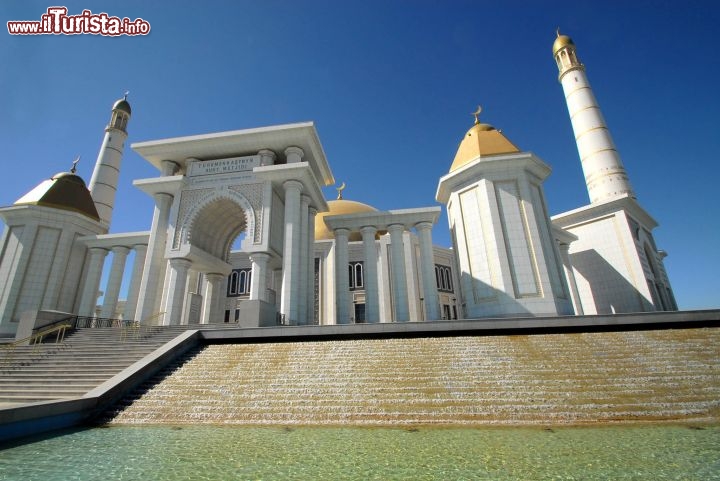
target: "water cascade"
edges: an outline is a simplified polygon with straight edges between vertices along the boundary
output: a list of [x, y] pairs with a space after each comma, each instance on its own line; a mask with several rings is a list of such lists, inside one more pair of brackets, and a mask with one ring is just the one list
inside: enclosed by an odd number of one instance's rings
[[720, 413], [720, 328], [689, 329], [627, 332], [357, 340], [206, 345], [147, 384], [107, 414], [106, 420], [113, 424], [165, 423], [172, 424], [203, 423], [264, 425], [286, 425], [521, 424], [608, 423], [630, 421], [717, 421]]

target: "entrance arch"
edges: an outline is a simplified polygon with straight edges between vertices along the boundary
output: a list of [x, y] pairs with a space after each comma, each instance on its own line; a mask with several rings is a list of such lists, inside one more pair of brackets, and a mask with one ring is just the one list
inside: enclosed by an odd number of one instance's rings
[[248, 201], [242, 194], [231, 191], [220, 191], [212, 194], [203, 199], [188, 212], [182, 220], [179, 239], [181, 245], [192, 245], [221, 260], [227, 262], [233, 242], [242, 232], [252, 233], [256, 230], [254, 224], [255, 214], [254, 209]]

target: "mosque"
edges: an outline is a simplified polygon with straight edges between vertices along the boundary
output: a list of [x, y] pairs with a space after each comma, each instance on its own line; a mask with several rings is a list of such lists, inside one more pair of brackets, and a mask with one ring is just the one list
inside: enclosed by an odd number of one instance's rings
[[[131, 108], [126, 97], [115, 102], [89, 185], [72, 170], [47, 179], [11, 205], [0, 209], [6, 228], [0, 242], [0, 335], [14, 335], [22, 318], [34, 318], [42, 311], [133, 320], [148, 324], [236, 323], [242, 327], [282, 325], [365, 323], [600, 314], [678, 310], [662, 260], [666, 254], [657, 248], [651, 232], [658, 224], [638, 202], [570, 37], [558, 34], [553, 47], [589, 194], [590, 204], [550, 217], [542, 185], [551, 168], [533, 153], [520, 151], [502, 132], [476, 118], [473, 126], [463, 135], [447, 174], [439, 179], [435, 200], [446, 205], [453, 248], [433, 246], [431, 233], [442, 209], [438, 206], [384, 211], [344, 198], [342, 185], [335, 200], [326, 200], [321, 188], [336, 184], [314, 125], [309, 122], [135, 143], [130, 147], [160, 171], [158, 177], [133, 181], [135, 186], [155, 199], [151, 228], [145, 232], [110, 233], [112, 215]], [[131, 275], [125, 300], [119, 300], [123, 275]], [[100, 286], [106, 257], [111, 256], [106, 285]], [[242, 237], [240, 250], [231, 249], [237, 238]], [[131, 250], [135, 262], [126, 266]]]

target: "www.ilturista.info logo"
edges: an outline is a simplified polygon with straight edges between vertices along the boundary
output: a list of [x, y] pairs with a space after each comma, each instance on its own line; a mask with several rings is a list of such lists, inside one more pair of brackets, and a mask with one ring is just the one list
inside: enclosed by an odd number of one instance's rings
[[83, 10], [80, 15], [67, 15], [67, 7], [48, 7], [47, 13], [42, 15], [40, 21], [7, 21], [9, 35], [45, 35], [49, 34], [60, 35], [90, 34], [107, 36], [134, 35], [147, 35], [150, 31], [150, 23], [140, 18], [133, 20], [111, 16], [105, 13], [94, 14], [88, 9]]

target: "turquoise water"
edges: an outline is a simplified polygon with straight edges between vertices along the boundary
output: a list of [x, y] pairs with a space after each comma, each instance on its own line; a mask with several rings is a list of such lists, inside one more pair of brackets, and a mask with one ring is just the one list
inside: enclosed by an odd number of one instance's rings
[[123, 427], [66, 431], [57, 436], [7, 447], [0, 452], [0, 479], [5, 480], [295, 480], [686, 480], [720, 480], [720, 426], [660, 426], [569, 428], [411, 428], [275, 428], [192, 426]]

